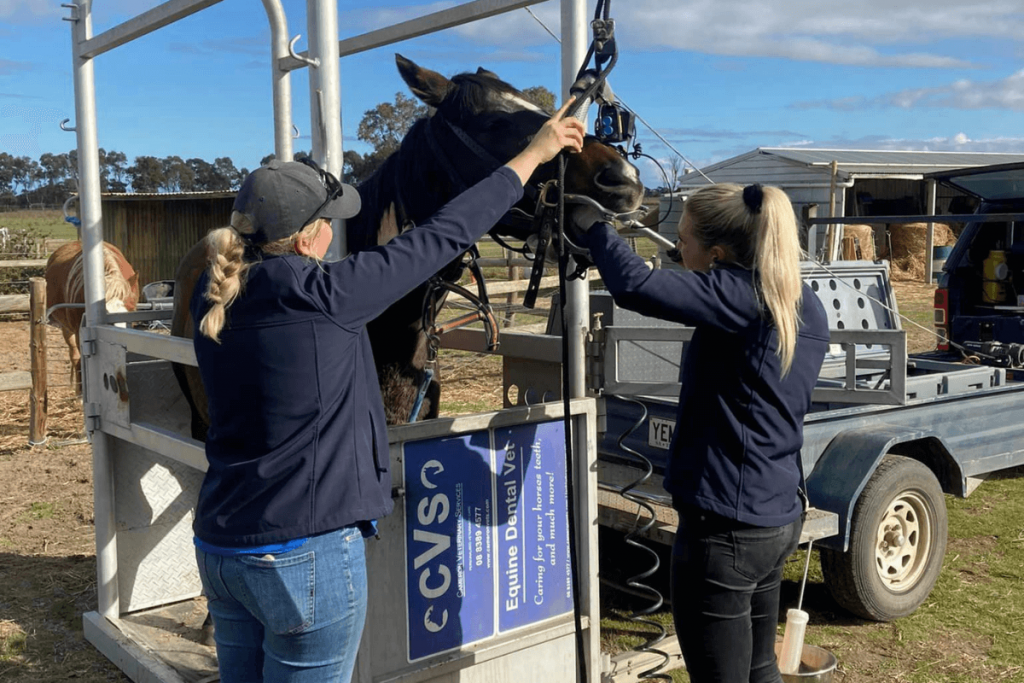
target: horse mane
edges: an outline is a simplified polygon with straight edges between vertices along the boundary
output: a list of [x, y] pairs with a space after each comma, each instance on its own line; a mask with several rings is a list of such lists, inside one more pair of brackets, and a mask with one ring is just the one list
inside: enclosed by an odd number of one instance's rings
[[[116, 256], [105, 244], [103, 248], [104, 258], [104, 284], [106, 301], [118, 300], [128, 301], [132, 294], [132, 290], [128, 281], [122, 273]], [[70, 269], [66, 285], [66, 301], [84, 301], [84, 262], [83, 253], [79, 252]]]
[[[425, 136], [429, 121], [429, 117], [417, 120], [403, 139], [401, 146], [393, 153], [364, 181], [357, 188], [362, 204], [359, 214], [347, 222], [349, 252], [357, 252], [377, 245], [377, 234], [382, 220], [386, 217], [392, 206], [396, 206], [396, 214], [399, 225], [407, 220], [420, 221], [430, 216], [449, 199], [452, 191], [447, 177], [442, 178], [443, 173], [421, 174], [417, 172], [421, 165], [432, 161], [429, 154]], [[436, 183], [412, 182], [413, 178], [432, 177]], [[413, 213], [403, 215], [403, 211]]]
[[[349, 252], [357, 252], [377, 245], [377, 233], [382, 221], [394, 204], [400, 229], [405, 221], [419, 222], [431, 216], [454, 196], [455, 190], [450, 180], [433, 159], [426, 137], [432, 114], [416, 121], [404, 137], [398, 150], [391, 154], [372, 175], [357, 186], [363, 206], [359, 214], [347, 223]], [[460, 87], [455, 88], [443, 105], [447, 111], [479, 111], [485, 108], [489, 93], [496, 91], [525, 97], [515, 88], [492, 76], [468, 72], [452, 76], [451, 81]], [[423, 173], [421, 167], [426, 164], [432, 165], [434, 173]], [[412, 182], [423, 178], [429, 178], [431, 182]]]

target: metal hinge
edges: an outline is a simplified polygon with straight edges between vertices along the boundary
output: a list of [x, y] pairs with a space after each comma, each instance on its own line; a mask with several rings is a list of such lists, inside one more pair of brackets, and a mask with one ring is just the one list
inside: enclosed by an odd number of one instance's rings
[[101, 418], [101, 404], [94, 402], [87, 402], [83, 404], [84, 412], [86, 431], [91, 433], [100, 430]]
[[81, 356], [85, 358], [91, 357], [97, 354], [97, 336], [95, 328], [91, 327], [83, 327], [80, 331], [80, 338]]

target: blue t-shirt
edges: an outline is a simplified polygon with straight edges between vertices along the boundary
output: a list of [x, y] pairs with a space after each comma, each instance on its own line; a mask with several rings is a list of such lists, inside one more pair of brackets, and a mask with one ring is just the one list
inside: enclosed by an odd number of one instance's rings
[[650, 270], [643, 259], [634, 254], [609, 224], [598, 224], [589, 231], [586, 242], [605, 283], [617, 305], [645, 315], [696, 327], [682, 364], [678, 414], [664, 486], [676, 501], [755, 526], [781, 526], [792, 522], [802, 513], [797, 491], [800, 481], [799, 456], [803, 441], [803, 420], [811, 404], [811, 397], [829, 342], [828, 320], [822, 304], [809, 288], [804, 285], [798, 337], [790, 373], [783, 379], [777, 349], [777, 332], [756, 298], [753, 272], [739, 267], [717, 267], [709, 272]]

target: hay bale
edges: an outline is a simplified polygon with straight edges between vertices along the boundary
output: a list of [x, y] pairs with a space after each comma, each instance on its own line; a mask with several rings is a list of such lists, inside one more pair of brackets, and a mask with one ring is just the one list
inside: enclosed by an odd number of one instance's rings
[[[887, 254], [883, 258], [888, 257], [891, 262], [892, 280], [920, 280], [925, 278], [925, 248], [928, 223], [920, 222], [919, 223], [893, 224], [889, 225], [889, 237], [891, 245], [891, 255]], [[933, 246], [949, 246], [955, 244], [956, 237], [947, 224], [935, 222], [934, 227]]]
[[894, 281], [922, 281], [924, 278], [925, 265], [922, 258], [915, 256], [908, 256], [895, 259], [890, 262], [890, 279]]
[[[924, 259], [927, 230], [928, 223], [920, 222], [919, 223], [891, 224], [889, 228], [893, 260], [901, 259], [907, 257], [916, 257]], [[954, 234], [947, 224], [935, 222], [933, 246], [946, 246], [953, 245], [956, 239]]]
[[874, 233], [873, 228], [869, 225], [857, 224], [845, 225], [843, 229], [845, 237], [852, 237], [856, 239], [860, 252], [860, 258], [867, 260], [874, 260], [876, 252], [874, 244]]

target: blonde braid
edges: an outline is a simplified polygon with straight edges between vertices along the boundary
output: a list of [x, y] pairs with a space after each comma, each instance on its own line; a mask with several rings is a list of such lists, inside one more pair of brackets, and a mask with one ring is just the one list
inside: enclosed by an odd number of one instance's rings
[[233, 211], [231, 227], [216, 229], [206, 236], [209, 280], [205, 297], [212, 305], [203, 318], [199, 327], [202, 334], [219, 343], [220, 335], [226, 321], [226, 310], [241, 293], [249, 265], [244, 259], [245, 243], [240, 235], [251, 231], [251, 223], [241, 214]]
[[[245, 283], [245, 277], [251, 264], [244, 259], [246, 244], [241, 235], [253, 233], [251, 221], [244, 215], [236, 211], [231, 216], [231, 227], [214, 230], [206, 238], [209, 281], [205, 297], [212, 304], [198, 327], [203, 335], [219, 343], [219, 336], [226, 321], [226, 311], [241, 293]], [[276, 241], [259, 245], [259, 252], [274, 255], [294, 253], [297, 240], [304, 236], [313, 240], [328, 221], [317, 219], [298, 232]]]

